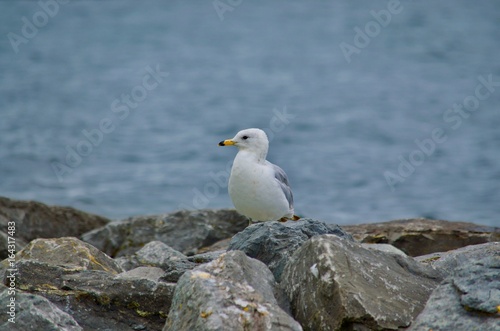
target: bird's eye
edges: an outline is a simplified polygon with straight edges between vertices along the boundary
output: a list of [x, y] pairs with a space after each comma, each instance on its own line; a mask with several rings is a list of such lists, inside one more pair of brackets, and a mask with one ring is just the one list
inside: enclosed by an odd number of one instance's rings
[[245, 136], [242, 137], [243, 140], [247, 140], [249, 137], [245, 135]]

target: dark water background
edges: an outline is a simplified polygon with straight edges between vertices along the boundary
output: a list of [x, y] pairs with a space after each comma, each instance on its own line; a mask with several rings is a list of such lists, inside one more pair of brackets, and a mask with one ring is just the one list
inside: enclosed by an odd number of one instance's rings
[[[217, 147], [219, 140], [232, 137], [238, 130], [250, 127], [265, 128], [272, 140], [268, 159], [286, 169], [294, 190], [297, 213], [340, 224], [371, 222], [418, 216], [499, 225], [500, 202], [500, 1], [403, 1], [381, 25], [369, 11], [388, 10], [388, 1], [232, 1], [226, 12], [218, 13], [211, 1], [74, 1], [49, 8], [50, 16], [34, 1], [0, 1], [0, 195], [74, 207], [113, 218], [173, 211], [180, 208], [211, 208], [232, 207], [225, 185], [227, 169], [237, 150]], [[356, 37], [358, 48], [346, 59], [339, 45], [355, 45], [356, 27], [369, 30], [370, 37]], [[493, 88], [479, 87], [479, 76], [497, 83]], [[452, 107], [465, 103], [470, 111], [455, 112]], [[149, 72], [158, 68], [167, 75], [150, 77]], [[415, 140], [425, 143], [427, 154], [420, 150]], [[13, 34], [26, 39], [13, 45]], [[128, 105], [122, 95], [135, 93]], [[37, 23], [36, 32], [23, 25]], [[474, 96], [479, 88], [483, 101]], [[83, 131], [90, 133], [93, 145]], [[392, 187], [385, 177], [392, 176]]]

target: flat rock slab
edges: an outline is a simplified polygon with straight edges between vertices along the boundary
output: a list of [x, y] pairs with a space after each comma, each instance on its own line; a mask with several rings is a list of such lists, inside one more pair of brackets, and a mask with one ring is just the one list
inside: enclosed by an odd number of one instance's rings
[[379, 223], [364, 224], [349, 226], [343, 226], [343, 229], [352, 234], [355, 239], [364, 243], [385, 243], [390, 244], [398, 248], [410, 256], [419, 256], [437, 252], [444, 252], [466, 246], [490, 242], [500, 241], [500, 228], [495, 227], [483, 226], [471, 223], [459, 222], [452, 222], [440, 220], [433, 220], [421, 218], [405, 219]]
[[410, 329], [414, 331], [427, 330], [500, 330], [500, 252], [475, 260], [470, 260], [465, 264], [460, 266], [434, 290], [424, 310], [417, 318]]
[[259, 260], [265, 263], [273, 273], [278, 283], [281, 279], [281, 275], [288, 260], [299, 247], [310, 238], [317, 235], [328, 234], [333, 234], [348, 240], [353, 240], [352, 237], [338, 226], [311, 219], [302, 219], [298, 221], [289, 221], [285, 223], [279, 222], [267, 222], [254, 224], [234, 236], [231, 240], [228, 250], [241, 250], [248, 256]]
[[169, 214], [134, 217], [119, 221], [112, 222], [103, 227], [84, 234], [81, 238], [112, 257], [118, 257], [132, 254], [151, 241], [160, 241], [186, 255], [196, 254], [197, 250], [229, 237], [242, 230], [248, 225], [248, 219], [235, 211], [222, 209], [216, 210], [181, 211]]
[[16, 254], [16, 261], [29, 260], [45, 262], [51, 265], [63, 265], [80, 271], [87, 270], [99, 270], [115, 274], [122, 272], [122, 268], [111, 258], [91, 245], [73, 237], [63, 237], [52, 239], [36, 239], [29, 243], [26, 247]]
[[[33, 239], [42, 238], [52, 238], [72, 236], [77, 237], [93, 229], [101, 227], [110, 222], [109, 219], [96, 215], [84, 212], [70, 207], [56, 206], [49, 206], [40, 202], [16, 200], [0, 197], [0, 227], [4, 234], [7, 229], [8, 222], [15, 222], [16, 226], [15, 239], [18, 244], [17, 251]], [[5, 249], [6, 246], [0, 245], [0, 260], [7, 257]]]
[[191, 271], [186, 272], [179, 280], [164, 331], [190, 330], [205, 331], [237, 331], [250, 330], [297, 331], [302, 330], [301, 326], [280, 307], [273, 293], [276, 289], [273, 275], [262, 262], [247, 257], [242, 251], [232, 251], [224, 254], [212, 262], [200, 266]]
[[441, 280], [440, 274], [433, 269], [417, 262], [412, 258], [398, 254], [363, 248], [361, 244], [332, 235], [322, 235], [311, 238], [295, 252], [283, 271], [281, 285], [290, 299], [294, 317], [301, 323], [304, 330], [395, 330], [408, 326], [423, 308], [432, 291]]

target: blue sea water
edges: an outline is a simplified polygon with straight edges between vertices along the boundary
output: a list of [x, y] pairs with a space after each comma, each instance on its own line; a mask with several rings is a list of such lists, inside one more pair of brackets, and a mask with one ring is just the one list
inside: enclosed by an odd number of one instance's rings
[[54, 1], [0, 1], [0, 195], [18, 199], [34, 199], [50, 204], [67, 205], [113, 218], [168, 212], [183, 208], [215, 208], [232, 207], [226, 188], [228, 171], [236, 149], [217, 147], [217, 143], [248, 127], [265, 128], [272, 140], [268, 159], [285, 169], [294, 190], [296, 213], [334, 223], [353, 224], [420, 216], [498, 226], [500, 211], [500, 5], [498, 1], [296, 1], [72, 1], [60, 4]]

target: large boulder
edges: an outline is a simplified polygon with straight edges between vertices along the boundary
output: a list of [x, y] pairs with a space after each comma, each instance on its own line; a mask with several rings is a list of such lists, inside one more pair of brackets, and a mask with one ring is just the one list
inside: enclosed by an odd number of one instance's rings
[[[18, 293], [35, 293], [48, 299], [62, 311], [72, 316], [83, 329], [94, 330], [104, 330], [161, 329], [165, 322], [175, 287], [175, 283], [163, 282], [166, 274], [162, 269], [151, 267], [137, 268], [126, 272], [112, 259], [89, 244], [74, 238], [57, 238], [55, 239], [38, 239], [33, 241], [16, 255], [16, 264], [15, 283]], [[6, 263], [9, 260], [4, 260], [1, 265], [5, 273], [2, 281], [9, 287], [13, 276]]]
[[351, 236], [341, 229], [339, 226], [325, 223], [311, 219], [302, 219], [298, 221], [289, 221], [285, 223], [279, 222], [267, 222], [254, 224], [234, 236], [231, 240], [228, 250], [241, 250], [248, 256], [259, 260], [265, 263], [273, 273], [278, 283], [281, 279], [281, 275], [287, 262], [294, 252], [305, 242], [310, 238], [317, 235], [328, 234], [333, 234], [348, 240], [353, 240]]
[[490, 242], [500, 241], [500, 228], [494, 227], [483, 226], [471, 223], [459, 222], [452, 222], [440, 220], [433, 220], [422, 218], [417, 218], [413, 219], [405, 219], [379, 223], [362, 224], [350, 226], [343, 226], [344, 230], [352, 234], [355, 239], [364, 243], [385, 243], [390, 244], [400, 249], [410, 256], [419, 256], [429, 254], [435, 252], [444, 252], [466, 246]]
[[459, 267], [435, 289], [421, 314], [417, 318], [410, 329], [415, 331], [426, 330], [500, 330], [500, 253], [498, 250], [495, 255], [485, 256], [481, 259], [471, 260], [466, 264]]
[[0, 197], [0, 227], [3, 232], [0, 236], [0, 259], [7, 258], [6, 249], [7, 245], [3, 243], [2, 237], [6, 237], [9, 222], [15, 222], [15, 232], [14, 237], [18, 245], [18, 249], [23, 247], [27, 243], [34, 239], [41, 238], [52, 238], [70, 236], [76, 237], [93, 229], [106, 225], [110, 220], [100, 216], [88, 213], [69, 207], [55, 206], [51, 206], [35, 201], [25, 201], [9, 199], [4, 197]]
[[283, 331], [302, 330], [301, 326], [280, 307], [273, 293], [277, 291], [274, 277], [267, 267], [259, 261], [247, 257], [242, 251], [233, 251], [224, 254], [217, 259], [185, 273], [180, 279], [176, 288], [171, 310], [163, 331], [191, 330], [204, 331], [223, 331], [264, 330]]
[[421, 264], [399, 253], [388, 253], [374, 249], [366, 249], [361, 244], [332, 235], [320, 235], [312, 238], [300, 247], [293, 255], [283, 271], [281, 285], [290, 299], [293, 315], [302, 325], [305, 330], [395, 330], [409, 326], [411, 322], [423, 308], [430, 294], [442, 279], [440, 274], [432, 268]]
[[174, 213], [161, 215], [132, 217], [121, 221], [112, 222], [101, 228], [88, 232], [82, 236], [82, 240], [86, 241], [112, 257], [118, 257], [132, 254], [151, 241], [160, 241], [184, 254], [191, 255], [196, 253], [199, 248], [208, 246], [220, 240], [227, 238], [244, 229], [248, 224], [248, 219], [235, 211], [222, 209], [218, 210], [180, 211]]
[[[0, 305], [4, 311], [0, 315], [0, 330], [22, 331], [31, 330], [77, 331], [83, 330], [71, 315], [63, 311], [51, 302], [40, 295], [18, 292], [15, 295], [11, 294], [7, 288], [3, 287], [0, 290]], [[13, 310], [8, 306], [13, 304]], [[15, 297], [15, 302], [10, 299]]]

